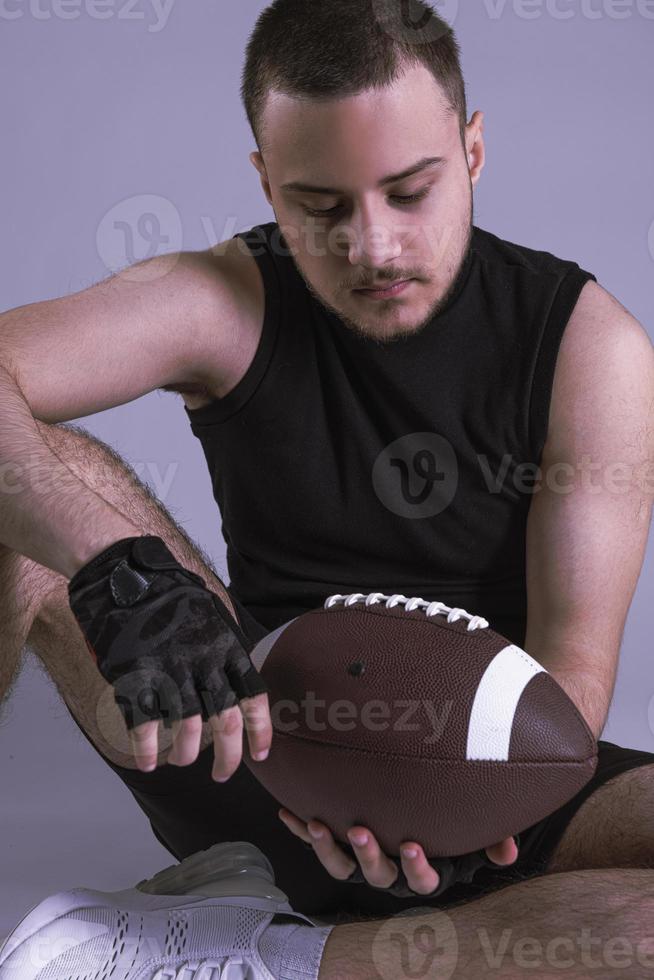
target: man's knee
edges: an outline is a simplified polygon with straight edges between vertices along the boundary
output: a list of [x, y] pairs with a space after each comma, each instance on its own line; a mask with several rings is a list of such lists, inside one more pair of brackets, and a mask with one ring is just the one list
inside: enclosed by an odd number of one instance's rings
[[585, 869], [616, 868], [654, 868], [654, 764], [646, 764], [617, 774], [597, 788], [584, 802], [571, 819], [547, 864], [547, 873]]
[[20, 634], [23, 640], [45, 599], [58, 584], [58, 580], [65, 581], [60, 575], [41, 565], [24, 555], [4, 545], [0, 545], [0, 602], [3, 637], [7, 641], [6, 631], [9, 630]]

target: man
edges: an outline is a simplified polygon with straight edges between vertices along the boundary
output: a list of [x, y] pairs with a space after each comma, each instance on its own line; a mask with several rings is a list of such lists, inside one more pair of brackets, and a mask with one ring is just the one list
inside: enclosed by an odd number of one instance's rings
[[[66, 464], [46, 494], [31, 486], [5, 503], [0, 520], [6, 661], [9, 680], [26, 640], [42, 659], [81, 729], [138, 800], [159, 840], [183, 863], [160, 884], [108, 897], [63, 896], [32, 913], [9, 941], [0, 970], [27, 956], [43, 932], [76, 936], [69, 970], [110, 963], [108, 947], [80, 942], [101, 919], [118, 949], [119, 928], [107, 909], [165, 938], [164, 922], [205, 923], [190, 943], [164, 943], [173, 969], [206, 959], [208, 935], [216, 971], [243, 968], [242, 976], [399, 976], [396, 949], [383, 922], [332, 921], [434, 906], [434, 913], [393, 923], [392, 934], [411, 946], [418, 923], [442, 947], [444, 907], [457, 936], [437, 966], [476, 978], [485, 969], [478, 929], [515, 925], [544, 941], [593, 922], [600, 933], [642, 938], [650, 918], [633, 910], [654, 892], [652, 824], [654, 755], [600, 742], [599, 770], [580, 795], [515, 840], [496, 843], [472, 881], [429, 861], [418, 841], [406, 841], [399, 863], [380, 852], [372, 828], [352, 827], [349, 851], [335, 843], [328, 828], [281, 810], [241, 762], [244, 725], [253, 756], [274, 751], [267, 696], [245, 653], [254, 640], [335, 592], [380, 591], [441, 600], [480, 615], [551, 670], [599, 738], [610, 703], [624, 623], [641, 568], [652, 509], [645, 471], [652, 454], [653, 350], [645, 329], [577, 264], [501, 240], [473, 224], [473, 190], [484, 168], [483, 115], [468, 121], [456, 41], [425, 3], [413, 38], [396, 2], [277, 0], [261, 16], [249, 44], [242, 93], [259, 150], [251, 158], [278, 219], [207, 252], [151, 260], [142, 279], [117, 277], [73, 297], [11, 311], [2, 317], [0, 461]], [[157, 388], [180, 392], [209, 464], [226, 539], [231, 583], [227, 591], [199, 552], [110, 450], [55, 424], [124, 403]], [[254, 843], [272, 864], [281, 897], [250, 851], [241, 864], [246, 891], [214, 893], [235, 880], [223, 841]], [[144, 959], [118, 952], [125, 977], [138, 974]], [[628, 477], [618, 493], [608, 477], [617, 462]], [[189, 862], [202, 870], [195, 891], [186, 876]], [[180, 627], [172, 631], [156, 619], [162, 607]], [[253, 912], [243, 947], [244, 907]], [[620, 799], [628, 790], [632, 807], [621, 812]]]

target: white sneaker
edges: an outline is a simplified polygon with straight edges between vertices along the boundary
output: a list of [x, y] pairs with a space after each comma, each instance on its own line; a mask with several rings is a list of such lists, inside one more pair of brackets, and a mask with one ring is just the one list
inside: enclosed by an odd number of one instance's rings
[[0, 980], [219, 980], [275, 980], [259, 953], [259, 939], [275, 915], [284, 913], [300, 924], [314, 926], [318, 923], [292, 909], [284, 892], [275, 886], [273, 869], [263, 852], [248, 842], [226, 842], [197, 853], [131, 888], [115, 892], [103, 892], [79, 887], [50, 896], [28, 912], [0, 948]]

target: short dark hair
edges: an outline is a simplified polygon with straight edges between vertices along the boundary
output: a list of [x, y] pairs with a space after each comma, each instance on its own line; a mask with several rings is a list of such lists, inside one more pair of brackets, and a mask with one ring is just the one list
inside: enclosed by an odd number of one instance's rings
[[260, 153], [264, 151], [267, 139], [262, 122], [268, 94], [274, 90], [296, 98], [319, 100], [350, 97], [372, 88], [384, 87], [394, 82], [407, 67], [424, 65], [443, 89], [448, 109], [458, 115], [462, 143], [467, 121], [465, 82], [461, 70], [459, 46], [452, 28], [424, 0], [274, 0], [260, 15], [247, 45], [240, 95]]

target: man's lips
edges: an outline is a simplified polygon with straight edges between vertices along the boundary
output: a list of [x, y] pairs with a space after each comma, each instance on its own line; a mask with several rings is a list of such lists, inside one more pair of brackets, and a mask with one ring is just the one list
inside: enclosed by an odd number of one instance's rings
[[353, 291], [362, 297], [370, 299], [391, 299], [404, 293], [412, 283], [413, 279], [397, 280], [394, 284], [387, 284], [382, 287], [359, 289]]
[[387, 290], [405, 282], [412, 281], [407, 278], [405, 279], [401, 279], [390, 282], [379, 283], [366, 287], [360, 287], [355, 291], [380, 291]]

